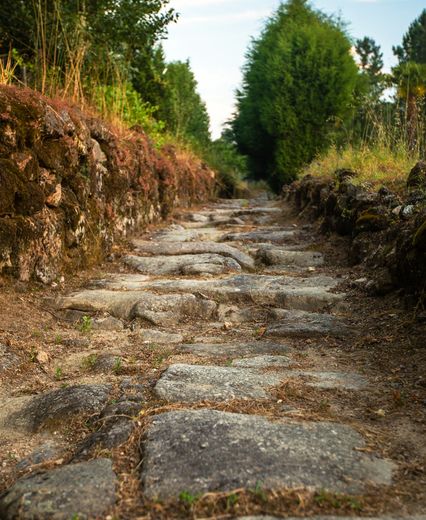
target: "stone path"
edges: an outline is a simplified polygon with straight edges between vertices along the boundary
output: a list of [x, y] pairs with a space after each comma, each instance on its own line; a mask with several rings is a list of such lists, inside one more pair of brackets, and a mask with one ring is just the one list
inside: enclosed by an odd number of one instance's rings
[[[115, 461], [130, 442], [142, 456], [129, 471], [138, 482], [139, 501], [188, 501], [209, 492], [218, 493], [236, 490], [302, 490], [351, 496], [386, 492], [394, 483], [400, 467], [376, 446], [371, 449], [371, 436], [357, 421], [329, 419], [284, 403], [286, 396], [316, 395], [319, 401], [368, 394], [376, 382], [355, 369], [335, 363], [331, 355], [321, 360], [315, 353], [315, 341], [342, 341], [355, 334], [345, 311], [345, 293], [338, 287], [343, 279], [331, 276], [323, 253], [311, 248], [313, 238], [308, 230], [282, 221], [282, 203], [264, 199], [220, 201], [199, 211], [184, 213], [179, 223], [133, 241], [133, 250], [123, 257], [118, 270], [73, 293], [57, 297], [52, 310], [58, 318], [74, 322], [86, 336], [70, 341], [69, 351], [62, 354], [61, 364], [70, 374], [67, 382], [35, 395], [1, 396], [0, 433], [11, 445], [24, 437], [32, 448], [16, 465], [22, 476], [0, 497], [0, 517], [7, 519], [63, 519], [104, 518], [116, 506], [120, 512], [119, 474]], [[70, 442], [57, 434], [82, 416], [92, 430]], [[7, 367], [7, 347], [1, 345], [1, 366]], [[416, 518], [396, 510], [390, 512], [392, 518]], [[337, 516], [316, 516], [317, 520], [343, 518], [345, 511]], [[221, 518], [238, 518], [232, 511]], [[153, 509], [146, 518], [157, 518]], [[270, 515], [248, 518], [273, 519]]]

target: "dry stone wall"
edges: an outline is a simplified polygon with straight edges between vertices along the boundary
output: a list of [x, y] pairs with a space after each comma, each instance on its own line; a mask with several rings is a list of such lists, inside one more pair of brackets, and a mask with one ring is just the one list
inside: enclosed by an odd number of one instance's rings
[[30, 90], [11, 87], [0, 87], [0, 274], [9, 274], [23, 280], [36, 279], [46, 283], [54, 281], [62, 272], [85, 267], [100, 260], [108, 254], [114, 241], [142, 228], [147, 224], [168, 216], [174, 207], [187, 205], [208, 199], [212, 195], [215, 183], [214, 173], [199, 161], [170, 146], [159, 152], [141, 129], [136, 127], [124, 134], [106, 125], [103, 121], [61, 101], [50, 100]]
[[372, 293], [381, 294], [403, 287], [407, 293], [416, 296], [412, 303], [418, 303], [419, 298], [425, 302], [426, 282], [426, 162], [422, 161], [415, 166], [408, 176], [406, 194], [397, 194], [384, 187], [375, 192], [358, 185], [355, 181], [357, 173], [347, 170], [337, 170], [331, 179], [318, 178], [309, 175], [283, 189], [284, 198], [294, 204], [298, 212], [319, 221], [323, 232], [333, 232], [351, 237], [351, 247], [349, 251], [349, 261], [354, 265], [363, 262], [369, 267], [374, 279], [368, 288]]

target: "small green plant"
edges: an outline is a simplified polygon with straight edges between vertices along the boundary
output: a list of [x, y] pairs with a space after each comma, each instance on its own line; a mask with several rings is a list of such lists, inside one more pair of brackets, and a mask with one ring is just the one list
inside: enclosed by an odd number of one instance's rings
[[57, 334], [54, 339], [54, 343], [57, 345], [61, 344], [63, 340], [63, 339], [62, 335], [58, 334]]
[[90, 355], [86, 357], [83, 359], [81, 364], [83, 369], [88, 370], [93, 370], [98, 358], [97, 354], [90, 354]]
[[121, 372], [122, 368], [122, 358], [120, 357], [116, 357], [114, 361], [113, 370], [114, 373], [117, 374]]
[[37, 357], [38, 353], [37, 349], [34, 347], [32, 347], [29, 353], [29, 357], [31, 362], [34, 363], [37, 361]]
[[197, 495], [191, 494], [192, 493], [186, 491], [182, 491], [179, 496], [179, 500], [184, 503], [190, 506], [194, 505], [199, 499], [201, 495]]
[[56, 367], [55, 371], [54, 376], [56, 380], [61, 380], [63, 377], [63, 371], [61, 367]]
[[343, 495], [335, 495], [324, 490], [321, 490], [315, 495], [314, 500], [320, 507], [332, 507], [336, 509], [340, 508], [344, 506], [349, 506], [352, 510], [357, 511], [362, 510], [362, 504], [355, 498], [351, 496]]
[[85, 333], [89, 333], [92, 329], [93, 324], [92, 319], [90, 316], [83, 316], [80, 323], [80, 332]]
[[341, 503], [339, 499], [335, 496], [334, 495], [323, 490], [322, 490], [314, 497], [314, 501], [320, 506], [331, 506], [335, 508], [337, 508], [341, 507]]
[[226, 500], [226, 508], [227, 510], [231, 508], [237, 504], [239, 499], [239, 495], [235, 493], [233, 493], [229, 495]]
[[261, 501], [266, 502], [268, 499], [267, 495], [263, 487], [263, 485], [261, 481], [257, 481], [255, 487], [255, 488], [250, 490], [252, 494], [259, 498]]
[[319, 403], [319, 410], [321, 411], [325, 411], [329, 410], [330, 406], [330, 404], [328, 400], [326, 399], [322, 399]]

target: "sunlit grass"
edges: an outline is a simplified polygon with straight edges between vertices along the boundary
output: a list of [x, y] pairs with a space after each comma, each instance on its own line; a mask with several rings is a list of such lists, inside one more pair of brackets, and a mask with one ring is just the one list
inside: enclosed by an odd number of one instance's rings
[[399, 192], [404, 191], [407, 178], [411, 169], [420, 158], [416, 155], [409, 152], [404, 145], [391, 149], [383, 144], [356, 146], [348, 145], [341, 149], [333, 146], [326, 153], [315, 160], [302, 172], [302, 176], [308, 174], [320, 177], [331, 177], [337, 169], [349, 169], [355, 171], [358, 175], [352, 180], [356, 184], [361, 184], [369, 188], [376, 189], [384, 186]]

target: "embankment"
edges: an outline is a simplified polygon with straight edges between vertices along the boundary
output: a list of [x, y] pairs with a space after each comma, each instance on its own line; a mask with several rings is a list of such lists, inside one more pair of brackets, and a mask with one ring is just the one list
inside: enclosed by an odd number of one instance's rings
[[384, 187], [375, 192], [356, 184], [356, 172], [345, 170], [337, 170], [330, 179], [307, 176], [289, 186], [285, 187], [283, 193], [286, 200], [291, 201], [299, 212], [312, 219], [318, 220], [324, 233], [333, 232], [350, 237], [349, 262], [353, 264], [364, 263], [372, 275], [365, 289], [374, 294], [384, 294], [398, 288], [403, 288], [407, 294], [415, 295], [414, 303], [425, 299], [426, 283], [426, 162], [419, 162], [408, 175], [406, 194], [396, 194]]
[[215, 173], [200, 162], [172, 147], [159, 151], [141, 129], [136, 128], [125, 133], [115, 130], [100, 120], [60, 101], [49, 100], [30, 90], [0, 86], [0, 274], [8, 274], [23, 280], [36, 279], [46, 283], [54, 281], [61, 273], [86, 267], [104, 258], [115, 241], [143, 228], [147, 224], [167, 217], [174, 207], [187, 205], [209, 199], [214, 189]]

